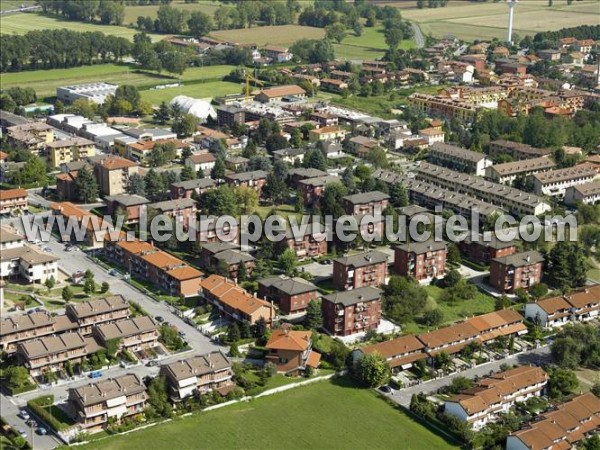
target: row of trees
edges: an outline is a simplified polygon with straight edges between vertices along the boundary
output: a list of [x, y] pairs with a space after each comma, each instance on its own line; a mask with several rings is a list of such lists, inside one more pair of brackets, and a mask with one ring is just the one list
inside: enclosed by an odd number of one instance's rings
[[132, 49], [132, 55], [143, 69], [158, 71], [166, 70], [167, 72], [181, 75], [191, 60], [192, 54], [191, 49], [177, 47], [168, 42], [163, 40], [153, 44], [149, 36], [142, 32], [134, 35], [134, 43]]
[[125, 6], [120, 2], [109, 0], [44, 0], [41, 4], [43, 12], [61, 15], [69, 19], [87, 22], [94, 22], [98, 21], [103, 24], [107, 24], [122, 25], [125, 15]]

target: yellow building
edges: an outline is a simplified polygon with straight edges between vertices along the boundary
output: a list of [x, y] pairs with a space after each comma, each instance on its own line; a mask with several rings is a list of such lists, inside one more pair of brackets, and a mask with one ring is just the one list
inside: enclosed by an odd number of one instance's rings
[[53, 168], [59, 166], [64, 163], [67, 163], [95, 155], [95, 146], [92, 141], [79, 137], [75, 137], [70, 139], [55, 141], [47, 144], [46, 148], [48, 165]]
[[309, 141], [312, 142], [327, 141], [342, 140], [346, 135], [346, 131], [338, 126], [327, 126], [322, 128], [314, 129], [309, 131]]

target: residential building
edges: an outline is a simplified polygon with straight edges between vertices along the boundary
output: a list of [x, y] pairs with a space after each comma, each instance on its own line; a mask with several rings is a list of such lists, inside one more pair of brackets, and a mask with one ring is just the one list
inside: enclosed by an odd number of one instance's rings
[[292, 249], [296, 253], [296, 257], [300, 260], [307, 258], [314, 258], [326, 255], [328, 250], [325, 229], [313, 230], [311, 223], [305, 228], [303, 233], [300, 233], [302, 227], [299, 227], [298, 233], [294, 235], [291, 230], [287, 230], [285, 238], [281, 240], [277, 243], [278, 250], [282, 252], [288, 248]]
[[324, 78], [320, 80], [320, 86], [322, 90], [334, 92], [340, 92], [344, 90], [344, 89], [348, 89], [348, 83], [342, 80], [329, 78]]
[[139, 223], [140, 216], [146, 212], [151, 201], [144, 197], [133, 194], [116, 194], [118, 195], [104, 197], [107, 204], [107, 213], [113, 216], [119, 214], [124, 215], [124, 222], [128, 224], [134, 224]]
[[78, 332], [84, 336], [92, 334], [92, 329], [96, 326], [123, 320], [129, 318], [130, 312], [130, 306], [127, 300], [121, 295], [116, 295], [103, 298], [95, 299], [84, 302], [70, 303], [66, 305], [66, 316], [78, 326]]
[[274, 276], [258, 280], [258, 296], [268, 301], [273, 301], [277, 303], [281, 314], [288, 315], [305, 313], [308, 307], [309, 302], [320, 296], [317, 287], [312, 283], [299, 277], [289, 277], [282, 275], [280, 276]]
[[565, 192], [565, 203], [568, 205], [576, 205], [577, 203], [592, 204], [597, 204], [600, 200], [600, 182], [596, 181], [591, 182], [568, 187]]
[[221, 222], [217, 216], [207, 216], [209, 217], [203, 218], [199, 221], [197, 237], [197, 241], [201, 243], [212, 243], [221, 241], [232, 242], [239, 242], [240, 238], [240, 231], [236, 223], [230, 223], [226, 221]]
[[225, 165], [227, 169], [237, 172], [240, 171], [246, 171], [249, 159], [241, 156], [228, 156], [225, 160]]
[[50, 278], [58, 279], [58, 262], [59, 258], [49, 253], [44, 252], [31, 245], [27, 245], [22, 240], [18, 245], [8, 249], [3, 249], [0, 253], [0, 278], [13, 279], [21, 279], [29, 283], [43, 283]]
[[165, 376], [167, 383], [167, 393], [172, 401], [177, 402], [193, 395], [204, 395], [214, 390], [224, 395], [231, 391], [235, 386], [232, 380], [233, 374], [232, 365], [229, 359], [220, 351], [216, 351], [184, 359], [161, 366], [160, 373]]
[[591, 392], [578, 396], [537, 417], [535, 422], [530, 423], [520, 430], [512, 433], [506, 439], [506, 450], [533, 450], [540, 449], [554, 450], [578, 448], [581, 441], [596, 434], [600, 431], [600, 399]]
[[539, 197], [511, 187], [487, 181], [475, 176], [454, 171], [431, 164], [421, 163], [416, 170], [417, 179], [479, 199], [505, 209], [510, 212], [520, 216], [529, 214], [538, 215], [550, 210], [551, 206]]
[[509, 293], [513, 294], [519, 288], [527, 289], [532, 286], [541, 282], [542, 272], [544, 257], [538, 251], [527, 251], [507, 256], [496, 258], [490, 260], [490, 284], [501, 293]]
[[377, 286], [384, 285], [387, 277], [387, 273], [388, 259], [387, 254], [376, 251], [369, 251], [336, 259], [333, 262], [333, 283], [337, 290], [347, 290], [371, 286]]
[[167, 200], [160, 202], [149, 204], [147, 208], [155, 211], [162, 215], [173, 218], [175, 221], [183, 223], [186, 228], [189, 224], [190, 218], [195, 218], [197, 211], [196, 202], [194, 199], [185, 197], [172, 200]]
[[198, 153], [190, 155], [185, 161], [185, 165], [193, 169], [194, 172], [196, 173], [201, 169], [205, 177], [209, 176], [211, 171], [214, 167], [216, 161], [216, 157], [211, 153], [206, 152], [204, 153]]
[[[105, 237], [111, 234], [106, 232], [106, 229], [103, 230], [103, 221], [102, 217], [94, 215], [88, 210], [79, 207], [70, 202], [60, 202], [49, 205], [53, 215], [62, 217], [56, 220], [63, 220], [66, 226], [70, 220], [74, 225], [70, 235], [64, 235], [60, 238], [67, 243], [72, 241], [82, 243], [89, 247], [96, 248], [100, 248], [104, 246]], [[79, 233], [75, 232], [76, 226], [85, 227], [85, 234], [82, 236], [78, 236]], [[56, 229], [60, 232], [60, 228], [55, 224]], [[83, 242], [79, 241], [80, 237], [84, 237]]]
[[445, 132], [440, 129], [431, 127], [425, 129], [419, 130], [419, 134], [422, 138], [427, 139], [428, 145], [431, 146], [437, 143], [444, 143], [445, 136]]
[[255, 266], [255, 258], [248, 253], [240, 251], [240, 246], [227, 242], [216, 242], [203, 244], [200, 251], [200, 260], [203, 268], [209, 269], [213, 272], [218, 273], [227, 274], [227, 277], [237, 281], [240, 268], [242, 265], [245, 267], [247, 276], [250, 276]]
[[486, 168], [485, 176], [492, 181], [498, 183], [510, 185], [519, 177], [525, 177], [556, 168], [556, 163], [550, 158], [546, 156], [541, 157], [515, 161], [499, 164], [495, 164]]
[[386, 360], [393, 372], [410, 369], [415, 361], [426, 359], [428, 355], [424, 352], [425, 346], [415, 335], [407, 335], [380, 343], [368, 345], [360, 348], [354, 351], [358, 353], [357, 357], [359, 358], [364, 354], [369, 354], [376, 353]]
[[542, 195], [564, 197], [567, 188], [592, 182], [597, 175], [596, 169], [592, 166], [583, 165], [537, 173], [532, 176], [535, 194]]
[[108, 96], [114, 96], [118, 87], [117, 85], [101, 82], [94, 83], [90, 83], [60, 87], [56, 88], [57, 99], [66, 104], [70, 104], [80, 98], [99, 105], [103, 104]]
[[188, 146], [188, 144], [180, 140], [174, 138], [170, 139], [153, 140], [150, 136], [145, 140], [140, 140], [132, 142], [127, 142], [130, 140], [136, 139], [128, 136], [128, 139], [120, 139], [115, 142], [115, 146], [120, 154], [133, 161], [146, 165], [152, 163], [152, 153], [156, 145], [170, 147], [175, 151], [172, 160], [180, 156], [184, 148]]
[[57, 140], [46, 145], [47, 160], [48, 164], [51, 168], [55, 168], [63, 164], [93, 156], [95, 155], [95, 144], [91, 141], [87, 139], [79, 137], [74, 137], [70, 139]]
[[217, 108], [217, 123], [219, 127], [227, 127], [231, 129], [235, 124], [244, 124], [246, 121], [245, 115], [245, 111], [243, 108], [233, 105], [222, 105]]
[[277, 372], [295, 376], [300, 375], [309, 366], [315, 369], [318, 367], [321, 356], [319, 353], [312, 350], [312, 331], [300, 331], [292, 330], [287, 327], [284, 327], [273, 330], [265, 347], [269, 351], [265, 357], [265, 361], [275, 364], [277, 368]]
[[552, 149], [533, 147], [527, 144], [504, 140], [494, 140], [489, 143], [488, 150], [489, 157], [496, 157], [502, 155], [508, 155], [514, 160], [519, 160], [537, 158], [552, 155]]
[[47, 311], [31, 312], [18, 315], [14, 315], [5, 317], [0, 320], [0, 350], [9, 354], [13, 354], [16, 351], [18, 344], [73, 330], [77, 328], [77, 324], [64, 315], [53, 316]]
[[275, 314], [275, 309], [271, 304], [252, 295], [232, 281], [224, 277], [217, 275], [212, 275], [202, 281], [201, 287], [203, 295], [205, 299], [215, 305], [220, 313], [238, 322], [245, 322], [251, 325], [262, 319], [269, 325], [273, 321]]
[[100, 194], [104, 196], [110, 196], [125, 193], [127, 184], [130, 177], [134, 174], [139, 174], [139, 165], [127, 159], [117, 156], [109, 156], [94, 164], [94, 171], [98, 184]]
[[472, 388], [463, 391], [444, 402], [444, 412], [468, 423], [476, 430], [495, 420], [502, 414], [506, 413], [518, 402], [522, 402], [534, 397], [541, 396], [547, 385], [549, 377], [543, 369], [533, 366], [521, 366], [482, 379]]
[[293, 168], [288, 171], [288, 181], [292, 188], [299, 189], [299, 181], [306, 179], [327, 176], [327, 172], [322, 171], [318, 169], [310, 168]]
[[209, 178], [199, 178], [201, 179], [196, 179], [178, 182], [171, 184], [170, 191], [171, 199], [175, 200], [178, 199], [191, 198], [194, 193], [199, 196], [205, 192], [216, 187], [216, 182]]
[[226, 175], [225, 180], [227, 184], [233, 187], [248, 187], [252, 188], [256, 191], [260, 198], [263, 187], [266, 183], [267, 176], [267, 172], [260, 170], [255, 170], [257, 171], [246, 172], [228, 175]]
[[304, 203], [305, 206], [309, 206], [317, 202], [324, 193], [327, 184], [338, 182], [340, 182], [340, 178], [336, 176], [327, 175], [314, 178], [303, 179], [298, 181], [298, 187], [302, 194]]
[[52, 336], [47, 336], [43, 338], [18, 344], [16, 352], [17, 359], [25, 368], [29, 370], [30, 375], [37, 376], [42, 374], [47, 371], [55, 371], [62, 368], [63, 364], [69, 361], [73, 364], [80, 362], [87, 356], [101, 349], [92, 337], [84, 338], [84, 336], [77, 332], [70, 332]]
[[439, 117], [443, 117], [449, 119], [456, 118], [465, 122], [470, 123], [475, 119], [477, 112], [477, 107], [469, 102], [453, 99], [443, 98], [438, 96], [420, 93], [412, 93], [408, 98], [408, 103], [417, 110], [430, 116]]
[[525, 317], [548, 328], [561, 327], [568, 323], [587, 321], [591, 320], [600, 316], [600, 285], [594, 285], [585, 287], [567, 294], [539, 300], [533, 303], [528, 303], [525, 307]]
[[537, 52], [537, 56], [539, 56], [542, 60], [551, 61], [559, 61], [561, 57], [561, 53], [560, 50], [554, 49], [542, 49]]
[[273, 157], [275, 162], [279, 160], [293, 165], [297, 160], [298, 164], [303, 162], [305, 153], [305, 149], [299, 148], [287, 148], [273, 151]]
[[418, 280], [442, 277], [446, 271], [447, 243], [438, 241], [432, 240], [421, 242], [413, 242], [401, 244], [394, 247], [395, 254], [394, 259], [394, 269], [396, 273], [402, 276], [411, 276]]
[[54, 134], [55, 128], [47, 124], [40, 122], [29, 122], [19, 125], [15, 125], [7, 128], [7, 140], [10, 145], [15, 147], [29, 150], [33, 154], [37, 156], [44, 156], [46, 145], [54, 141], [55, 136]]
[[482, 264], [489, 264], [491, 259], [499, 258], [515, 254], [517, 251], [516, 241], [511, 241], [505, 242], [500, 240], [493, 233], [489, 235], [489, 239], [480, 234], [476, 239], [473, 239], [469, 236], [458, 243], [459, 248], [464, 257], [472, 261]]
[[89, 433], [97, 432], [107, 427], [110, 421], [114, 420], [118, 423], [123, 418], [143, 413], [148, 397], [145, 384], [136, 374], [130, 373], [121, 376], [100, 381], [76, 388], [69, 389], [69, 403], [72, 408], [77, 422], [83, 430]]
[[262, 48], [261, 53], [263, 57], [270, 58], [279, 63], [286, 62], [290, 61], [293, 57], [293, 54], [289, 52], [289, 49], [287, 48], [269, 45]]
[[0, 190], [0, 214], [9, 214], [15, 211], [28, 211], [28, 194], [26, 190], [21, 188], [14, 188], [16, 189]]
[[320, 128], [309, 130], [309, 142], [314, 143], [324, 141], [339, 141], [343, 139], [346, 135], [347, 131], [337, 126], [326, 126]]
[[476, 152], [453, 145], [439, 142], [433, 144], [430, 149], [428, 159], [432, 164], [450, 168], [459, 172], [463, 172], [480, 176], [484, 176], [487, 168], [492, 165], [492, 161], [483, 153]]
[[381, 215], [387, 206], [389, 201], [389, 195], [378, 191], [373, 191], [351, 195], [346, 196], [342, 198], [344, 208], [347, 214], [355, 216], [361, 216], [366, 214], [373, 215]]
[[126, 350], [133, 352], [154, 347], [158, 344], [159, 332], [156, 325], [150, 317], [146, 316], [139, 316], [108, 323], [96, 325], [93, 329], [92, 334], [102, 346], [106, 347], [109, 341], [118, 340], [118, 351]]
[[289, 97], [306, 98], [306, 91], [299, 86], [295, 85], [281, 85], [283, 86], [278, 86], [261, 90], [254, 98], [255, 101], [263, 103], [269, 103], [276, 102]]
[[335, 336], [348, 336], [357, 333], [365, 332], [368, 330], [377, 330], [381, 320], [381, 290], [371, 286], [367, 286], [335, 293], [323, 296], [321, 304], [323, 319], [323, 326], [329, 333]]

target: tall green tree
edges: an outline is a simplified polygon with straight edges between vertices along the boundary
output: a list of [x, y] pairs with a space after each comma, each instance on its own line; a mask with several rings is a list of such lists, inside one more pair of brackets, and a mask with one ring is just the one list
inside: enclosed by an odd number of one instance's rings
[[388, 382], [391, 375], [391, 371], [388, 363], [383, 358], [381, 355], [375, 352], [376, 353], [365, 354], [361, 359], [357, 365], [355, 372], [356, 377], [365, 385], [369, 387], [375, 387], [380, 386]]
[[98, 198], [99, 192], [98, 186], [95, 178], [89, 169], [85, 167], [79, 170], [78, 174], [74, 182], [74, 190], [78, 200], [84, 203], [88, 203], [94, 201]]
[[317, 330], [323, 326], [323, 319], [321, 307], [321, 303], [316, 300], [311, 300], [308, 305], [306, 317], [305, 321], [306, 327], [312, 329]]
[[585, 255], [585, 250], [580, 242], [561, 241], [556, 244], [549, 253], [547, 260], [547, 272], [551, 285], [563, 290], [576, 288], [586, 285], [588, 265]]

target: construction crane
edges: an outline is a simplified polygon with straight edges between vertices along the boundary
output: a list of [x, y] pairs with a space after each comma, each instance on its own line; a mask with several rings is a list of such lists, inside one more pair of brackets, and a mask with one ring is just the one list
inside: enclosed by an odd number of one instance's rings
[[245, 82], [246, 82], [245, 87], [245, 101], [247, 102], [250, 100], [251, 96], [250, 86], [250, 82], [254, 82], [254, 86], [263, 86], [264, 84], [265, 83], [259, 80], [255, 77], [251, 75], [248, 71], [246, 71]]

